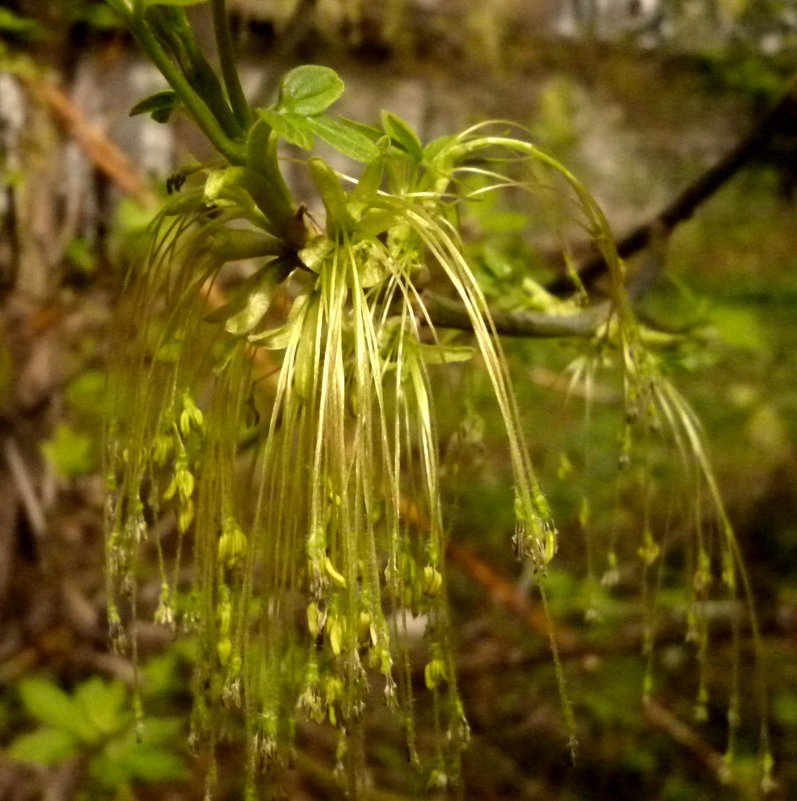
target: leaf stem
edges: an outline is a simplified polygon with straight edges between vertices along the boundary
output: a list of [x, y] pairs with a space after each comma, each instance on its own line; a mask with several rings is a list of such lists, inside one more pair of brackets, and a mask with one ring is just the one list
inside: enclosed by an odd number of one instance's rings
[[251, 108], [244, 94], [235, 61], [234, 51], [225, 0], [211, 0], [211, 4], [217, 50], [224, 84], [231, 106], [236, 117], [244, 129], [248, 129], [253, 119]]
[[135, 38], [179, 97], [193, 118], [217, 150], [232, 164], [243, 164], [245, 159], [245, 150], [243, 144], [234, 141], [227, 135], [213, 114], [185, 77], [175, 65], [148, 27], [139, 6], [130, 17], [128, 21]]

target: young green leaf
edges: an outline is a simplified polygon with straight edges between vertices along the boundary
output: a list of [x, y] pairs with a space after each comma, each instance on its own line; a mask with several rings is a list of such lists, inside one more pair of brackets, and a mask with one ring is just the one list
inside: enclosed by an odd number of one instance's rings
[[203, 192], [204, 200], [209, 204], [214, 204], [221, 199], [227, 190], [233, 188], [241, 186], [244, 179], [244, 168], [235, 166], [218, 169], [211, 171], [206, 179]]
[[426, 162], [432, 163], [439, 158], [441, 154], [450, 149], [453, 144], [457, 141], [457, 137], [453, 136], [443, 136], [427, 143], [423, 151], [423, 156]]
[[321, 196], [327, 214], [327, 232], [331, 233], [339, 226], [349, 229], [354, 222], [348, 211], [346, 194], [341, 185], [337, 174], [322, 158], [314, 157], [309, 160], [308, 165], [314, 182]]
[[130, 776], [143, 782], [156, 782], [177, 781], [185, 778], [187, 773], [185, 765], [182, 759], [170, 749], [164, 748], [147, 747], [143, 745], [139, 747], [131, 747], [124, 755], [124, 765]]
[[242, 335], [250, 333], [258, 324], [269, 308], [277, 286], [286, 277], [286, 265], [282, 259], [271, 262], [251, 276], [236, 290], [232, 300], [205, 317], [208, 322], [218, 322], [225, 321], [225, 328], [231, 335]]
[[350, 193], [350, 207], [354, 209], [353, 213], [357, 216], [371, 203], [377, 195], [382, 185], [384, 169], [384, 157], [378, 157], [367, 164], [360, 177], [356, 186]]
[[383, 281], [389, 273], [389, 268], [385, 258], [385, 254], [374, 240], [365, 240], [354, 246], [354, 250], [358, 257], [357, 261], [359, 282], [363, 288], [371, 287]]
[[423, 156], [423, 146], [421, 141], [417, 134], [406, 122], [396, 115], [388, 111], [382, 111], [381, 117], [384, 130], [390, 137], [392, 141], [400, 147], [417, 162], [421, 161]]
[[331, 118], [325, 115], [319, 115], [307, 118], [307, 125], [312, 131], [334, 148], [355, 161], [366, 163], [380, 156], [380, 151], [374, 139], [367, 131], [367, 126], [362, 126], [343, 118]]
[[316, 65], [303, 65], [292, 70], [283, 77], [280, 87], [278, 107], [287, 111], [305, 115], [316, 115], [324, 111], [339, 98], [344, 89], [344, 84], [335, 71], [329, 68]]
[[296, 351], [293, 376], [296, 395], [303, 401], [309, 401], [312, 395], [315, 374], [318, 366], [318, 356], [316, 336], [321, 304], [320, 299], [320, 294], [316, 293], [309, 297], [305, 307], [301, 327], [302, 335]]
[[260, 115], [282, 139], [289, 143], [307, 150], [313, 149], [314, 141], [314, 132], [309, 123], [309, 118], [302, 114], [289, 111], [280, 111], [269, 109], [259, 110]]
[[320, 235], [310, 240], [308, 243], [298, 254], [301, 261], [306, 267], [314, 272], [318, 272], [321, 264], [326, 257], [334, 250], [335, 245], [334, 241], [325, 235]]
[[154, 94], [137, 103], [129, 112], [129, 116], [136, 116], [142, 114], [149, 113], [154, 120], [160, 123], [164, 123], [168, 121], [171, 115], [180, 105], [179, 97], [173, 90], [165, 90]]

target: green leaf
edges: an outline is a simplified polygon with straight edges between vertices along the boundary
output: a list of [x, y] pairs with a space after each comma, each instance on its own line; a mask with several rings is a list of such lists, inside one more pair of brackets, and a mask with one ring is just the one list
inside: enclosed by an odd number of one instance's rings
[[175, 109], [180, 106], [180, 101], [178, 96], [173, 90], [165, 90], [154, 94], [146, 98], [133, 106], [129, 113], [130, 117], [142, 114], [149, 113], [154, 120], [160, 123], [166, 123]]
[[339, 226], [348, 229], [352, 226], [353, 220], [348, 211], [346, 194], [341, 185], [339, 177], [331, 167], [322, 159], [318, 157], [312, 157], [308, 163], [312, 178], [321, 197], [326, 211], [328, 232], [334, 230]]
[[391, 210], [387, 211], [383, 211], [379, 210], [368, 213], [361, 217], [357, 225], [356, 233], [363, 238], [375, 237], [396, 226], [399, 218], [397, 212]]
[[237, 166], [218, 169], [211, 171], [206, 179], [203, 192], [204, 200], [211, 205], [223, 199], [228, 190], [237, 188], [242, 185], [244, 177], [244, 168]]
[[178, 361], [183, 351], [183, 343], [181, 339], [177, 338], [170, 338], [160, 344], [155, 354], [155, 360], [164, 363], [169, 363], [173, 364]]
[[406, 122], [396, 115], [388, 111], [382, 111], [381, 117], [384, 130], [390, 136], [391, 140], [405, 151], [418, 163], [423, 157], [423, 146], [421, 141], [416, 132]]
[[361, 174], [357, 184], [350, 194], [350, 207], [358, 218], [362, 212], [377, 196], [382, 184], [384, 169], [384, 157], [379, 157], [369, 162]]
[[22, 681], [19, 689], [22, 702], [29, 713], [39, 721], [56, 729], [62, 730], [85, 742], [94, 742], [97, 738], [98, 732], [87, 718], [83, 711], [70, 696], [50, 681], [35, 678]]
[[280, 87], [278, 106], [287, 111], [305, 115], [313, 115], [321, 113], [339, 98], [344, 89], [344, 84], [335, 71], [329, 68], [316, 65], [303, 65], [292, 70], [283, 77]]
[[70, 406], [83, 415], [97, 415], [97, 413], [108, 413], [110, 405], [107, 387], [107, 377], [101, 370], [88, 369], [81, 372], [67, 387], [65, 391], [65, 396]]
[[352, 122], [344, 118], [331, 118], [325, 115], [320, 115], [307, 118], [307, 126], [316, 134], [334, 148], [355, 161], [367, 163], [380, 156], [380, 150], [372, 136], [367, 133], [367, 127]]
[[457, 137], [453, 136], [445, 136], [433, 140], [424, 147], [423, 154], [424, 159], [431, 164], [435, 162], [438, 158], [456, 142]]
[[263, 331], [249, 336], [248, 341], [268, 350], [280, 350], [284, 349], [288, 346], [295, 324], [291, 322], [269, 329]]
[[331, 254], [335, 247], [334, 241], [325, 235], [319, 235], [310, 240], [306, 246], [298, 254], [299, 258], [304, 265], [309, 269], [315, 272], [319, 272], [320, 266], [324, 259]]
[[314, 133], [309, 123], [309, 118], [303, 114], [287, 111], [280, 111], [269, 109], [259, 110], [260, 115], [283, 140], [307, 150], [313, 149], [314, 141]]
[[306, 291], [296, 297], [286, 320], [285, 324], [249, 336], [248, 340], [264, 348], [272, 350], [280, 350], [287, 347], [297, 325], [301, 326], [304, 318], [305, 308], [309, 299], [309, 293]]
[[45, 766], [61, 763], [78, 753], [78, 740], [72, 733], [60, 728], [43, 727], [35, 731], [17, 738], [10, 745], [6, 753], [12, 760], [32, 763]]
[[270, 263], [245, 280], [235, 292], [232, 300], [206, 317], [207, 322], [218, 322], [225, 321], [225, 329], [232, 335], [244, 335], [250, 333], [261, 320], [269, 308], [278, 284], [286, 277], [287, 266], [285, 260], [278, 259]]
[[710, 320], [723, 342], [733, 347], [758, 352], [764, 351], [767, 346], [767, 337], [754, 310], [741, 306], [727, 305], [715, 308], [711, 311]]
[[358, 261], [359, 284], [364, 288], [370, 287], [380, 283], [389, 275], [389, 267], [382, 253], [376, 248], [371, 246], [368, 241], [361, 243], [369, 255], [363, 260]]

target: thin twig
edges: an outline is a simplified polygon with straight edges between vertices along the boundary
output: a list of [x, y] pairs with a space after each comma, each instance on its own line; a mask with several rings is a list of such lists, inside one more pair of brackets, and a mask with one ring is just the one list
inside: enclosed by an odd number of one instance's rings
[[[498, 334], [505, 336], [547, 338], [577, 337], [581, 338], [593, 336], [606, 318], [608, 309], [607, 304], [603, 304], [576, 314], [556, 315], [523, 311], [512, 312], [490, 309], [490, 315]], [[472, 322], [463, 304], [431, 293], [424, 293], [424, 306], [432, 322], [438, 327], [472, 331]]]

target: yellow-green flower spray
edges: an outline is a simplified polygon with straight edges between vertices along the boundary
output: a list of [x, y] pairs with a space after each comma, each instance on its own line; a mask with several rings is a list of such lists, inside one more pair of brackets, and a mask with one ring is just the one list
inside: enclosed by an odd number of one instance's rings
[[[504, 422], [514, 478], [515, 552], [541, 575], [557, 550], [557, 530], [532, 468], [502, 349], [484, 296], [466, 257], [457, 222], [462, 206], [484, 193], [536, 188], [535, 169], [552, 170], [564, 179], [584, 226], [611, 267], [611, 310], [593, 336], [595, 347], [618, 352], [625, 377], [628, 418], [660, 419], [674, 428], [677, 442], [718, 501], [694, 417], [654, 367], [623, 289], [623, 270], [601, 211], [572, 175], [526, 140], [503, 133], [509, 125], [482, 126], [423, 145], [413, 130], [396, 115], [383, 113], [380, 127], [364, 126], [326, 113], [344, 87], [332, 69], [302, 66], [284, 76], [276, 103], [265, 110], [248, 108], [222, 45], [222, 79], [217, 79], [196, 46], [181, 4], [110, 0], [172, 87], [136, 107], [164, 119], [177, 106], [189, 110], [226, 162], [196, 168], [153, 223], [146, 262], [129, 277], [114, 376], [117, 409], [109, 431], [108, 593], [112, 637], [117, 647], [134, 646], [141, 551], [154, 543], [162, 575], [156, 620], [197, 637], [192, 741], [210, 752], [232, 720], [245, 727], [250, 796], [258, 769], [285, 761], [292, 747], [297, 720], [328, 722], [339, 731], [340, 776], [352, 797], [365, 797], [362, 725], [375, 686], [405, 725], [410, 760], [428, 769], [434, 788], [458, 785], [460, 752], [469, 738], [451, 651], [434, 375], [478, 351]], [[317, 136], [364, 166], [357, 180], [337, 173], [317, 155], [302, 161], [324, 207], [323, 224], [294, 200], [280, 169], [278, 145], [284, 140], [310, 152]], [[425, 687], [432, 694], [437, 743], [431, 756], [419, 754], [415, 735], [408, 621], [425, 615]], [[431, 269], [444, 278], [472, 328], [475, 350], [442, 336], [426, 308], [418, 279]], [[741, 562], [723, 516], [722, 576], [735, 588]], [[248, 276], [219, 303], [227, 263], [246, 260]], [[212, 3], [218, 31], [224, 31], [224, 3]], [[655, 543], [647, 540], [645, 564], [655, 563]]]

